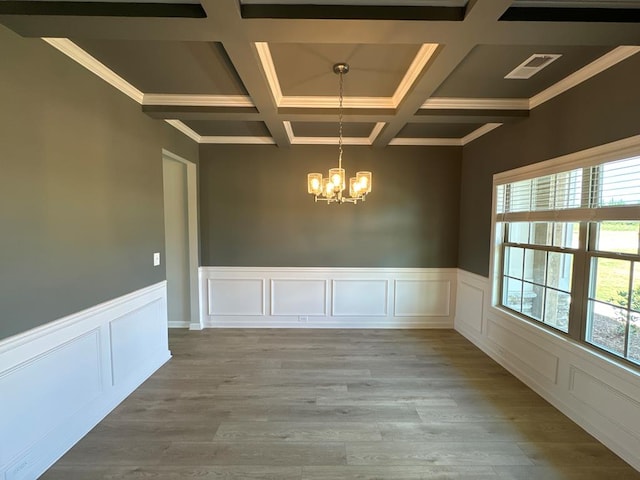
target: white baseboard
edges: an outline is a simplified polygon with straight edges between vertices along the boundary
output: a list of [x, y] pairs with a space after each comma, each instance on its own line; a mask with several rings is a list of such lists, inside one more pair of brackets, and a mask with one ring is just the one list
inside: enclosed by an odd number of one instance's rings
[[190, 323], [185, 321], [169, 321], [168, 324], [168, 328], [175, 328], [179, 329], [190, 328]]
[[0, 341], [0, 390], [2, 394], [2, 414], [0, 418], [0, 478], [7, 480], [24, 480], [37, 478], [156, 370], [170, 358], [167, 337], [166, 282], [162, 282], [4, 340]]
[[227, 327], [268, 328], [453, 328], [455, 303], [456, 269], [418, 268], [314, 268], [200, 267], [201, 323], [206, 328]]
[[640, 374], [627, 366], [595, 352], [569, 339], [502, 311], [491, 304], [491, 287], [489, 279], [459, 269], [457, 291], [455, 329], [535, 391], [636, 469], [640, 471]]

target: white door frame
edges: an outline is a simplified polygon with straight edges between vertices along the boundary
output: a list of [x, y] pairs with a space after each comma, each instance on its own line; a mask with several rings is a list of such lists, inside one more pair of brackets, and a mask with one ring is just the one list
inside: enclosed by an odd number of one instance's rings
[[165, 158], [179, 162], [186, 166], [187, 186], [187, 220], [188, 226], [189, 272], [189, 283], [190, 309], [189, 330], [202, 330], [203, 326], [201, 322], [199, 291], [199, 281], [198, 272], [199, 268], [198, 247], [198, 212], [197, 189], [197, 170], [195, 164], [165, 149], [162, 149], [163, 158]]

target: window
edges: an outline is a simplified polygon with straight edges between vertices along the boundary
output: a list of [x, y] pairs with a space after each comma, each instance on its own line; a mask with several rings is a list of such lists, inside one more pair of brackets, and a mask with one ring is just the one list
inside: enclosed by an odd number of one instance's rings
[[572, 161], [570, 169], [554, 166], [541, 170], [546, 174], [529, 177], [518, 172], [497, 175], [495, 180], [496, 220], [495, 227], [497, 246], [495, 261], [497, 297], [499, 305], [528, 320], [535, 321], [584, 343], [640, 365], [640, 155], [608, 161], [590, 159], [580, 166], [580, 160]]

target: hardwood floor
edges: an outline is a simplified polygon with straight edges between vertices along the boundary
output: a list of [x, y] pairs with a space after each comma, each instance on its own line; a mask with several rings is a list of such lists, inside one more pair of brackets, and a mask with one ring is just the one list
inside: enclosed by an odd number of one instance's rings
[[197, 332], [171, 330], [169, 343], [174, 357], [51, 468], [42, 479], [233, 480], [380, 480], [456, 479], [465, 480], [640, 479], [638, 473], [453, 330], [217, 330]]

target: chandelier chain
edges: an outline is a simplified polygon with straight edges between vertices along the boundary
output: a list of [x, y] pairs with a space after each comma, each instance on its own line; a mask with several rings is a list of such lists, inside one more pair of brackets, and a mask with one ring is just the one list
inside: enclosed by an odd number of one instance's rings
[[342, 68], [339, 72], [339, 168], [342, 168], [343, 138], [343, 76], [344, 74]]

